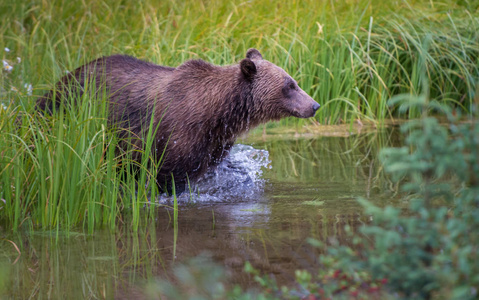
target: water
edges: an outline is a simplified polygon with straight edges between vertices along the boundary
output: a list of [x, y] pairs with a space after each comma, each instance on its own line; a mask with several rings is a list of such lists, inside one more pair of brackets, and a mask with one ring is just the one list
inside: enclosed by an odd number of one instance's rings
[[[361, 210], [354, 198], [364, 197], [380, 205], [394, 201], [394, 187], [382, 171], [376, 156], [382, 147], [401, 144], [395, 132], [388, 130], [345, 137], [333, 137], [281, 135], [264, 137], [260, 135], [249, 137], [233, 148], [230, 158], [213, 171], [205, 175], [192, 189], [193, 193], [181, 195], [176, 246], [170, 207], [159, 208], [156, 221], [140, 228], [135, 234], [125, 225], [120, 225], [117, 232], [100, 231], [91, 237], [80, 232], [68, 236], [60, 234], [58, 243], [54, 234], [42, 233], [8, 235], [0, 244], [0, 298], [115, 298], [120, 299], [145, 298], [147, 294], [146, 281], [156, 278], [171, 278], [171, 266], [208, 251], [214, 261], [228, 269], [230, 283], [252, 286], [252, 277], [242, 271], [245, 262], [249, 261], [265, 274], [271, 274], [281, 283], [286, 284], [292, 281], [296, 268], [313, 270], [320, 253], [306, 242], [309, 236], [324, 241], [335, 239], [343, 243], [349, 243], [344, 237], [344, 225], [348, 225], [354, 230], [370, 219]], [[164, 197], [158, 201], [169, 202]]]
[[[186, 192], [181, 194], [178, 198], [179, 202], [187, 203], [232, 202], [257, 199], [263, 191], [265, 181], [262, 176], [264, 167], [266, 169], [271, 168], [271, 164], [268, 151], [260, 149], [256, 149], [249, 145], [237, 144], [232, 148], [228, 157], [218, 166], [200, 178], [188, 188]], [[171, 202], [171, 198], [164, 195], [159, 200], [160, 203]]]

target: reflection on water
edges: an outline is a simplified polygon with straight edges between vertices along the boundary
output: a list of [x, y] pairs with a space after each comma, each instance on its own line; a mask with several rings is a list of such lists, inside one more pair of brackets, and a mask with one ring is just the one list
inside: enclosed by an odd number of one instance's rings
[[[132, 233], [126, 225], [120, 226], [116, 232], [101, 231], [92, 236], [73, 234], [69, 236], [41, 233], [13, 235], [3, 232], [5, 239], [0, 242], [0, 296], [8, 298], [133, 298], [145, 296], [144, 287], [146, 280], [155, 277], [169, 278], [169, 270], [174, 263], [208, 251], [216, 262], [227, 267], [231, 276], [230, 281], [247, 286], [252, 283], [252, 278], [242, 272], [244, 262], [249, 261], [257, 268], [276, 277], [280, 283], [286, 283], [293, 278], [295, 269], [313, 269], [320, 253], [305, 241], [310, 236], [324, 241], [333, 238], [347, 244], [343, 236], [345, 224], [354, 229], [369, 219], [363, 215], [354, 199], [360, 195], [378, 203], [385, 203], [391, 199], [393, 189], [381, 169], [376, 157], [380, 148], [399, 144], [398, 136], [390, 130], [348, 137], [293, 138], [255, 137], [242, 142], [254, 146], [238, 146], [236, 155], [250, 154], [257, 163], [266, 167], [271, 160], [271, 168], [262, 168], [262, 174], [253, 168], [239, 167], [234, 155], [223, 168], [212, 174], [196, 187], [210, 198], [197, 198], [194, 204], [182, 204], [179, 214], [179, 226], [175, 258], [173, 248], [174, 235], [170, 208], [159, 209], [156, 222], [143, 226], [138, 233]], [[231, 180], [231, 174], [242, 175], [243, 181], [235, 177]], [[9, 239], [19, 247], [20, 256]], [[213, 182], [222, 182], [223, 186], [214, 186]]]

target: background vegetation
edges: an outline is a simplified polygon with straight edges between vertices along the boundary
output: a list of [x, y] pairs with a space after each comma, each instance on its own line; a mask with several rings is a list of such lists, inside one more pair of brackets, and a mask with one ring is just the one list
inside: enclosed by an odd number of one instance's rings
[[[440, 103], [471, 114], [479, 73], [479, 30], [478, 3], [473, 1], [346, 1], [339, 3], [332, 1], [160, 1], [145, 0], [137, 2], [107, 0], [93, 1], [39, 1], [0, 1], [0, 50], [3, 66], [0, 76], [0, 187], [0, 196], [5, 207], [0, 212], [0, 219], [16, 228], [20, 225], [50, 227], [67, 227], [82, 223], [92, 231], [96, 224], [108, 224], [113, 228], [119, 211], [132, 208], [135, 227], [139, 224], [138, 210], [148, 201], [148, 193], [156, 193], [149, 184], [146, 192], [136, 193], [136, 186], [148, 185], [147, 174], [155, 172], [146, 154], [141, 173], [136, 179], [117, 172], [118, 167], [129, 170], [111, 150], [119, 142], [114, 132], [106, 127], [106, 107], [90, 106], [91, 101], [84, 101], [78, 111], [70, 111], [64, 115], [40, 120], [31, 113], [36, 99], [48, 89], [66, 73], [99, 56], [122, 53], [164, 65], [177, 66], [190, 58], [200, 58], [219, 65], [232, 64], [243, 58], [247, 47], [259, 48], [265, 58], [286, 69], [322, 106], [315, 119], [320, 123], [382, 123], [396, 117], [415, 118], [421, 114], [414, 106], [387, 105], [386, 101], [396, 94], [417, 95], [426, 85], [430, 96]], [[281, 124], [298, 127], [315, 120], [285, 119]], [[127, 151], [121, 159], [128, 164], [132, 153]], [[117, 204], [118, 194], [125, 200]], [[427, 39], [428, 47], [422, 47]]]
[[[0, 50], [6, 47], [11, 50], [0, 55], [14, 69], [1, 77], [3, 104], [8, 105], [11, 101], [10, 92], [30, 93], [28, 87], [33, 86], [33, 95], [40, 95], [65, 73], [99, 56], [117, 53], [127, 54], [160, 64], [176, 66], [191, 58], [200, 58], [216, 64], [233, 64], [243, 58], [247, 47], [259, 48], [265, 58], [284, 68], [299, 82], [303, 89], [323, 105], [316, 118], [321, 123], [350, 122], [355, 119], [380, 122], [393, 116], [419, 117], [415, 108], [401, 113], [385, 104], [388, 99], [398, 93], [417, 95], [421, 89], [419, 74], [419, 56], [423, 56], [432, 96], [440, 101], [469, 111], [479, 73], [478, 56], [479, 22], [477, 1], [364, 1], [288, 1], [282, 2], [260, 1], [158, 1], [146, 0], [135, 2], [106, 0], [96, 1], [69, 1], [65, 0], [43, 1], [5, 1], [0, 2]], [[431, 44], [427, 52], [422, 54], [421, 45], [426, 35], [430, 36]], [[305, 121], [285, 120], [286, 124]]]
[[[4, 1], [0, 2], [0, 46], [3, 65], [0, 81], [0, 150], [1, 156], [0, 182], [3, 205], [0, 218], [15, 228], [27, 221], [32, 226], [52, 227], [71, 226], [80, 222], [93, 231], [94, 224], [109, 224], [113, 228], [118, 211], [131, 208], [138, 227], [138, 209], [148, 201], [148, 192], [136, 194], [136, 186], [147, 184], [148, 159], [144, 160], [143, 175], [121, 183], [121, 174], [116, 171], [121, 163], [111, 150], [118, 142], [114, 133], [106, 127], [105, 107], [90, 106], [86, 100], [77, 111], [41, 120], [31, 114], [35, 100], [67, 72], [101, 55], [124, 53], [161, 64], [176, 66], [190, 58], [201, 58], [216, 64], [231, 64], [240, 60], [249, 46], [260, 49], [265, 58], [283, 67], [299, 81], [304, 90], [320, 102], [322, 107], [315, 119], [321, 123], [364, 122], [380, 123], [395, 117], [417, 118], [421, 114], [413, 105], [401, 110], [400, 104], [388, 106], [386, 100], [397, 94], [416, 95], [426, 86], [430, 97], [447, 106], [471, 114], [479, 73], [478, 47], [479, 33], [478, 3], [466, 1], [347, 1], [339, 4], [333, 1], [291, 1], [274, 3], [267, 1], [145, 1], [134, 3], [119, 1]], [[286, 119], [281, 124], [298, 126], [312, 120]], [[118, 194], [124, 195], [125, 203], [116, 204]], [[126, 152], [123, 162], [130, 160]]]
[[[386, 105], [386, 100], [398, 93], [417, 95], [425, 81], [430, 89], [430, 96], [449, 106], [470, 112], [479, 74], [477, 5], [472, 2], [442, 1], [438, 2], [408, 1], [386, 2], [348, 1], [341, 4], [328, 1], [290, 1], [282, 3], [263, 1], [240, 2], [204, 1], [141, 1], [135, 4], [119, 1], [58, 1], [1, 1], [0, 6], [0, 43], [3, 65], [0, 81], [0, 99], [2, 110], [0, 141], [2, 198], [7, 206], [8, 223], [16, 228], [27, 216], [43, 226], [57, 226], [61, 223], [74, 224], [88, 216], [90, 231], [95, 222], [114, 224], [114, 217], [119, 210], [115, 204], [120, 185], [113, 170], [119, 163], [111, 152], [105, 161], [106, 149], [112, 149], [117, 142], [105, 126], [105, 108], [90, 107], [86, 102], [78, 112], [72, 112], [55, 120], [37, 120], [29, 114], [36, 98], [67, 72], [98, 56], [116, 53], [125, 53], [161, 64], [176, 66], [188, 59], [199, 57], [216, 64], [232, 64], [243, 58], [246, 48], [255, 47], [261, 50], [266, 58], [283, 67], [299, 81], [302, 87], [323, 105], [316, 118], [321, 123], [353, 122], [356, 118], [379, 123], [394, 116], [417, 117], [420, 113], [414, 108], [402, 110]], [[98, 206], [109, 208], [109, 213], [93, 213]], [[43, 208], [37, 217], [29, 211], [38, 205]], [[303, 120], [284, 120], [283, 124], [302, 124]], [[422, 46], [426, 37], [430, 42], [426, 52]], [[14, 199], [15, 206], [7, 204], [5, 199]], [[127, 183], [133, 192], [136, 182]], [[141, 203], [148, 202], [145, 193]], [[424, 82], [419, 75], [426, 74]]]
[[[322, 257], [322, 269], [330, 273], [297, 272], [298, 289], [281, 288], [252, 269], [247, 268], [264, 288], [258, 298], [318, 298], [335, 295], [354, 298], [362, 293], [379, 292], [406, 298], [428, 298], [442, 296], [453, 299], [476, 298], [479, 283], [477, 266], [478, 192], [478, 138], [477, 113], [479, 70], [479, 2], [466, 0], [414, 1], [273, 1], [120, 1], [116, 0], [82, 1], [56, 0], [4, 1], [0, 2], [0, 54], [2, 61], [0, 79], [0, 222], [9, 228], [55, 228], [58, 236], [61, 229], [82, 225], [91, 232], [100, 225], [115, 228], [117, 222], [127, 220], [137, 229], [141, 224], [140, 211], [157, 193], [156, 186], [149, 184], [148, 175], [155, 172], [155, 165], [148, 164], [149, 154], [139, 166], [132, 162], [130, 148], [120, 158], [112, 151], [119, 142], [114, 131], [106, 126], [106, 107], [83, 102], [77, 111], [44, 118], [31, 113], [35, 99], [67, 72], [99, 56], [122, 53], [164, 65], [176, 66], [188, 59], [199, 58], [220, 65], [235, 63], [243, 57], [247, 48], [258, 48], [265, 58], [286, 69], [322, 106], [315, 120], [322, 124], [365, 122], [381, 124], [393, 118], [421, 118], [402, 127], [408, 135], [406, 147], [382, 151], [385, 169], [403, 184], [410, 205], [406, 214], [393, 207], [380, 209], [362, 201], [376, 223], [363, 229], [364, 236], [355, 238], [356, 247], [329, 245], [329, 254]], [[205, 279], [204, 297], [226, 297], [229, 292]], [[188, 291], [169, 285], [164, 289], [161, 282], [152, 288], [152, 294], [177, 295]], [[441, 113], [447, 120], [447, 127], [442, 127], [433, 119], [427, 117], [428, 112]], [[222, 278], [221, 271], [214, 266], [209, 269], [215, 282]], [[288, 119], [281, 124], [299, 126], [309, 121]], [[139, 170], [136, 177], [123, 175], [134, 167]], [[231, 297], [246, 297], [241, 290], [235, 289]], [[402, 94], [391, 106], [386, 101], [398, 94]]]

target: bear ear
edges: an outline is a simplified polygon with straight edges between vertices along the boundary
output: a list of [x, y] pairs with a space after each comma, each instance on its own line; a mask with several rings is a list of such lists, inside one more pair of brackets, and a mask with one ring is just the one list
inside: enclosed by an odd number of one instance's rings
[[257, 49], [251, 48], [249, 48], [246, 54], [246, 58], [258, 60], [262, 60], [263, 58], [261, 54]]
[[248, 58], [244, 58], [240, 63], [241, 71], [247, 80], [252, 80], [257, 71], [255, 63], [250, 59]]

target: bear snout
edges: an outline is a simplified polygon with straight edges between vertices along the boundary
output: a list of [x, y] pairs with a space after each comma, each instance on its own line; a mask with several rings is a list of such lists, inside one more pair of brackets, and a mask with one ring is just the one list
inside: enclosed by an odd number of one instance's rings
[[299, 110], [299, 116], [297, 115], [295, 116], [302, 118], [307, 118], [314, 117], [316, 112], [320, 107], [320, 104], [310, 97], [309, 95], [305, 94], [302, 100], [303, 100]]
[[307, 117], [314, 117], [317, 110], [320, 108], [320, 104], [316, 102], [313, 99], [313, 103], [311, 107], [312, 110], [309, 116]]
[[307, 118], [314, 117], [316, 112], [320, 107], [320, 105], [316, 102], [313, 100], [314, 101], [312, 105], [308, 106], [310, 107], [305, 113], [303, 117], [303, 118]]
[[299, 118], [307, 118], [314, 117], [314, 116], [316, 112], [320, 107], [320, 103], [319, 105], [318, 103], [308, 96], [309, 99], [305, 99], [303, 98], [299, 101], [295, 103], [287, 109], [289, 111], [289, 115], [292, 116]]
[[307, 118], [314, 117], [316, 111], [320, 108], [320, 104], [319, 104], [313, 100], [311, 100], [313, 103], [304, 104], [299, 107], [293, 108], [290, 112], [291, 115], [295, 117], [302, 118]]
[[316, 111], [320, 108], [320, 104], [315, 101], [315, 100], [302, 90], [300, 88], [300, 90], [297, 96], [298, 96], [295, 109], [299, 114], [295, 115], [296, 117], [303, 118], [307, 118], [314, 117]]

